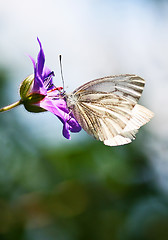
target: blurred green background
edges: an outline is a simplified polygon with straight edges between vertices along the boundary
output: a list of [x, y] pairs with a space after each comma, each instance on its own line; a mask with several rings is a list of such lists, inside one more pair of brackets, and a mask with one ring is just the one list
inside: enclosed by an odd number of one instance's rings
[[[15, 0], [12, 8], [8, 1], [1, 2], [0, 19], [0, 49], [1, 53], [0, 66], [0, 107], [4, 106], [18, 100], [18, 87], [20, 83], [32, 70], [31, 63], [24, 61], [23, 51], [28, 49], [35, 58], [34, 48], [37, 54], [37, 45], [35, 38], [40, 35], [48, 61], [52, 58], [51, 66], [58, 65], [53, 56], [61, 52], [55, 52], [54, 48], [63, 50], [65, 58], [65, 75], [69, 85], [80, 86], [79, 78], [85, 81], [105, 75], [123, 73], [135, 73], [147, 79], [146, 93], [143, 94], [143, 104], [155, 112], [155, 118], [148, 124], [140, 130], [135, 141], [128, 145], [117, 147], [108, 147], [81, 132], [77, 134], [72, 134], [72, 141], [66, 141], [61, 135], [62, 126], [56, 117], [49, 113], [32, 114], [27, 112], [21, 107], [0, 115], [0, 240], [145, 240], [168, 240], [168, 152], [167, 111], [163, 107], [167, 101], [167, 73], [168, 32], [166, 27], [168, 23], [168, 1], [93, 1], [66, 1], [27, 1]], [[50, 17], [54, 8], [57, 14]], [[44, 18], [48, 28], [42, 24]], [[53, 24], [57, 24], [57, 28], [52, 28]]]
[[[130, 144], [125, 146], [115, 147], [108, 147], [95, 140], [83, 141], [79, 143], [76, 142], [68, 146], [61, 145], [55, 148], [46, 143], [42, 145], [34, 141], [33, 137], [22, 124], [18, 123], [15, 110], [0, 115], [0, 228], [0, 239], [9, 240], [17, 239], [28, 240], [50, 240], [54, 239], [65, 240], [77, 239], [108, 240], [133, 240], [137, 239], [144, 240], [168, 240], [168, 200], [165, 194], [159, 188], [154, 170], [149, 161], [149, 155], [153, 156], [151, 150], [146, 144], [152, 140], [152, 135], [144, 130], [140, 131], [137, 140]], [[4, 105], [8, 100], [6, 93], [7, 77], [4, 70], [0, 71], [0, 100]]]

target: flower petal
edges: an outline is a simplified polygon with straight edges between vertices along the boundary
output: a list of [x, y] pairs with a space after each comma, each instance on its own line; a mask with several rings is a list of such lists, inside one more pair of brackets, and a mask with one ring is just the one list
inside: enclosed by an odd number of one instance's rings
[[[55, 87], [53, 83], [53, 80], [54, 72], [49, 70], [49, 68], [47, 72], [46, 71], [44, 76], [43, 79], [44, 86], [47, 90], [48, 91], [55, 89]], [[46, 74], [47, 73], [49, 74]], [[57, 92], [58, 94], [58, 91]]]
[[34, 82], [32, 92], [39, 92], [39, 88], [42, 87], [43, 87], [43, 82], [42, 84], [41, 78], [40, 80], [37, 76], [36, 63], [34, 58], [29, 55], [29, 57], [31, 60], [33, 64], [34, 68]]
[[43, 71], [42, 75], [42, 79], [44, 79], [48, 77], [48, 75], [49, 75], [53, 72], [46, 66], [45, 65]]
[[44, 86], [42, 79], [42, 70], [43, 72], [45, 58], [43, 50], [41, 44], [40, 40], [37, 38], [38, 41], [40, 46], [40, 50], [38, 55], [37, 64], [35, 62], [34, 58], [33, 58], [30, 56], [29, 56], [33, 64], [34, 68], [34, 82], [32, 90], [32, 92], [38, 93], [44, 95], [48, 94], [47, 93], [47, 91]]
[[40, 49], [37, 60], [37, 71], [38, 75], [42, 78], [42, 74], [44, 66], [45, 58], [44, 52], [42, 46], [41, 42], [40, 41], [38, 37], [37, 39], [40, 46]]
[[72, 117], [68, 122], [68, 123], [70, 126], [70, 131], [73, 132], [80, 132], [81, 131], [81, 127], [74, 117]]
[[70, 139], [70, 135], [69, 131], [74, 132], [79, 132], [81, 129], [81, 127], [73, 116], [72, 114], [69, 114], [69, 110], [67, 109], [65, 100], [61, 99], [57, 99], [53, 100], [48, 97], [45, 97], [38, 105], [43, 108], [51, 112], [59, 118], [59, 119], [63, 124], [63, 136], [68, 139]]
[[63, 126], [63, 131], [62, 132], [63, 136], [69, 140], [71, 139], [70, 133], [69, 130], [69, 124], [68, 126], [67, 121]]
[[63, 123], [67, 121], [69, 118], [68, 119], [69, 115], [57, 107], [57, 100], [51, 100], [51, 99], [47, 97], [46, 96], [43, 100], [38, 103], [39, 106], [47, 110], [48, 111], [52, 112], [52, 113], [61, 119]]
[[34, 58], [29, 55], [28, 55], [32, 62], [34, 67], [34, 71], [36, 67], [36, 63]]
[[44, 85], [41, 79], [38, 75], [37, 73], [37, 69], [35, 67], [34, 80], [34, 84], [32, 90], [32, 92], [38, 93], [43, 95], [47, 95], [47, 89], [45, 89]]

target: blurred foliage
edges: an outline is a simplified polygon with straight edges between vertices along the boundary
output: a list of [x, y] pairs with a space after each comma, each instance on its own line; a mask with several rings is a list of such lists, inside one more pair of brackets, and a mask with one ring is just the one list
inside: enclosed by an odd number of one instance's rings
[[[46, 144], [42, 147], [33, 141], [33, 137], [29, 133], [17, 120], [17, 116], [14, 110], [0, 115], [0, 230], [0, 240], [53, 240], [57, 239], [62, 240], [168, 240], [168, 202], [166, 197], [157, 188], [155, 175], [149, 161], [144, 140], [148, 138], [143, 130], [143, 136], [139, 135], [138, 139], [130, 145], [118, 147], [108, 147], [97, 141], [85, 142], [81, 145], [74, 143], [73, 147], [67, 147], [63, 146], [53, 149]], [[5, 71], [0, 70], [0, 106], [8, 104], [8, 98], [6, 89], [7, 79]]]

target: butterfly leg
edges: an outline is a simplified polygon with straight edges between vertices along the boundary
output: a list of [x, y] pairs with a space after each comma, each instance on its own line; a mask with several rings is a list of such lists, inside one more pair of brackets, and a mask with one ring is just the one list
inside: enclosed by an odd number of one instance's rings
[[70, 109], [68, 114], [69, 116], [69, 120], [68, 118], [67, 123], [72, 119], [72, 116], [69, 115], [72, 113], [72, 110]]

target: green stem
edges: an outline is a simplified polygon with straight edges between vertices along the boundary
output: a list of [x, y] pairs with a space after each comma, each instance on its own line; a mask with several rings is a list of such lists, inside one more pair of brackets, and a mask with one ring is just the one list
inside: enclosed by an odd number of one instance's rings
[[2, 112], [10, 110], [20, 105], [21, 103], [22, 105], [22, 101], [20, 100], [14, 103], [9, 105], [2, 108], [0, 108], [0, 112]]

